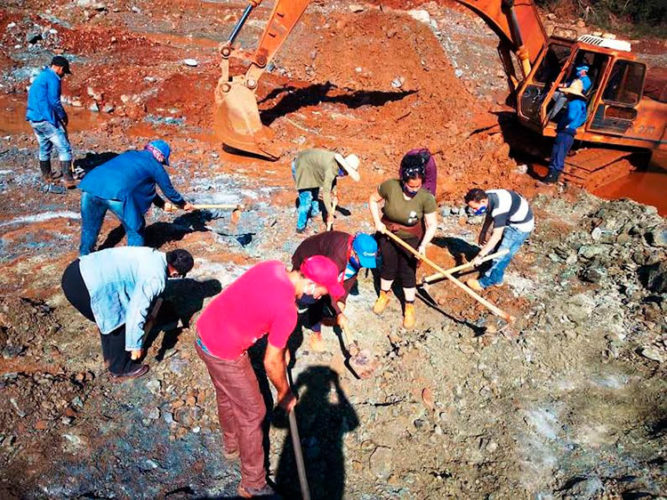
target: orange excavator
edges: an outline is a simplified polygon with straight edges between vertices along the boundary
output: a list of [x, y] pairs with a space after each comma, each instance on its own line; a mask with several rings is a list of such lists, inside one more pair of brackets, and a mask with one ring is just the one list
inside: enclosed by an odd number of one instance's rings
[[[587, 64], [592, 85], [587, 93], [588, 115], [586, 123], [578, 130], [575, 138], [588, 145], [567, 158], [564, 176], [569, 182], [592, 189], [623, 176], [636, 167], [626, 159], [636, 151], [666, 150], [667, 93], [660, 87], [657, 92], [648, 92], [646, 65], [635, 58], [628, 42], [588, 35], [577, 38], [570, 36], [547, 36], [533, 0], [458, 0], [481, 16], [500, 38], [499, 54], [508, 79], [510, 94], [520, 124], [545, 137], [556, 137], [556, 123], [551, 111], [554, 104], [553, 95], [561, 84], [573, 79], [576, 66]], [[255, 93], [259, 79], [309, 4], [309, 0], [277, 0], [257, 48], [244, 75], [230, 76], [230, 59], [237, 51], [234, 42], [252, 10], [260, 4], [262, 0], [251, 0], [221, 50], [221, 75], [215, 91], [215, 127], [224, 145], [271, 159], [277, 159], [281, 154], [272, 147], [272, 131], [261, 124]]]
[[545, 137], [556, 137], [556, 118], [550, 112], [554, 104], [553, 96], [561, 84], [569, 81], [575, 76], [575, 67], [587, 65], [592, 85], [587, 94], [588, 119], [577, 131], [575, 138], [587, 144], [566, 159], [564, 176], [569, 182], [592, 189], [622, 177], [636, 167], [627, 158], [637, 151], [666, 151], [667, 95], [665, 83], [648, 83], [646, 64], [638, 61], [628, 42], [589, 35], [577, 36], [562, 30], [559, 36], [548, 37], [532, 0], [457, 0], [481, 16], [500, 39], [499, 52], [508, 79], [512, 100], [519, 123]]

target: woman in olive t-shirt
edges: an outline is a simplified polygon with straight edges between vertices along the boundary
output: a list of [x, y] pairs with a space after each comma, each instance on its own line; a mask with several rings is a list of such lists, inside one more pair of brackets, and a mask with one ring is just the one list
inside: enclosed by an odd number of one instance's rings
[[[382, 257], [380, 294], [373, 309], [376, 314], [382, 314], [389, 300], [392, 284], [397, 277], [400, 279], [405, 298], [404, 319], [403, 324], [404, 328], [412, 328], [416, 321], [414, 307], [416, 292], [416, 275], [417, 259], [383, 233], [385, 228], [393, 233], [423, 254], [435, 233], [437, 225], [436, 211], [437, 207], [434, 196], [422, 187], [424, 178], [424, 166], [414, 166], [403, 170], [401, 179], [393, 179], [383, 182], [369, 200], [369, 205], [376, 229], [380, 233], [378, 240]], [[384, 201], [381, 218], [379, 202]]]

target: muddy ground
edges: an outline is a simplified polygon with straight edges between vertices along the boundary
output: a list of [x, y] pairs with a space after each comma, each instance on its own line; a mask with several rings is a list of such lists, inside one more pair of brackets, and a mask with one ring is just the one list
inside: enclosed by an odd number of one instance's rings
[[[5, 498], [206, 498], [235, 496], [239, 466], [223, 460], [212, 385], [194, 350], [192, 323], [202, 305], [254, 263], [266, 259], [288, 260], [301, 238], [295, 234], [294, 192], [288, 163], [298, 150], [314, 145], [358, 154], [362, 160], [362, 183], [342, 180], [336, 228], [349, 231], [372, 230], [366, 202], [375, 185], [394, 174], [404, 151], [423, 145], [434, 151], [439, 169], [439, 232], [428, 254], [446, 268], [473, 254], [480, 221], [461, 210], [461, 195], [472, 186], [513, 188], [532, 199], [538, 229], [509, 268], [505, 286], [486, 293], [487, 298], [519, 319], [506, 329], [476, 303], [447, 282], [431, 285], [417, 305], [417, 329], [404, 331], [397, 301], [379, 318], [370, 309], [376, 296], [373, 275], [364, 273], [349, 303], [349, 319], [367, 360], [358, 381], [346, 367], [336, 334], [325, 328], [326, 352], [312, 352], [305, 329], [294, 333], [292, 379], [302, 397], [297, 412], [313, 498], [652, 498], [667, 492], [666, 466], [667, 226], [655, 209], [626, 200], [607, 202], [575, 189], [542, 186], [511, 155], [498, 122], [511, 123], [494, 35], [476, 18], [450, 2], [313, 3], [262, 81], [258, 92], [263, 121], [274, 129], [284, 155], [275, 163], [230, 154], [220, 148], [210, 128], [212, 94], [218, 75], [217, 47], [241, 12], [243, 3], [179, 1], [7, 1], [0, 9], [0, 301], [0, 497]], [[64, 81], [63, 96], [72, 120], [70, 134], [79, 165], [89, 168], [113, 155], [160, 136], [173, 144], [173, 182], [192, 202], [243, 203], [248, 207], [235, 226], [228, 213], [169, 215], [155, 209], [148, 217], [147, 243], [162, 249], [187, 248], [196, 256], [196, 266], [187, 280], [172, 282], [148, 349], [149, 376], [117, 385], [104, 373], [97, 332], [67, 304], [58, 286], [63, 269], [76, 256], [80, 229], [77, 191], [60, 196], [42, 192], [35, 163], [36, 143], [23, 117], [29, 80], [55, 52], [71, 58], [73, 74]], [[288, 498], [298, 497], [298, 484], [286, 422], [277, 416], [270, 424], [270, 472]], [[269, 4], [260, 6], [239, 40], [251, 47], [269, 13]], [[123, 243], [117, 222], [109, 217], [100, 237], [106, 247]]]

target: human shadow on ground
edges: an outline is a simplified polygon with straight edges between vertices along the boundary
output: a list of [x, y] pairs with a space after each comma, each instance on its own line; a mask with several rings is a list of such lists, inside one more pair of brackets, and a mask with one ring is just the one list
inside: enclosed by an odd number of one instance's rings
[[[175, 347], [182, 330], [190, 326], [193, 316], [202, 309], [204, 300], [217, 294], [222, 290], [221, 283], [215, 279], [200, 281], [187, 278], [182, 279], [172, 279], [167, 281], [167, 285], [162, 297], [164, 301], [159, 311], [153, 327], [146, 337], [145, 344], [146, 351], [156, 341], [160, 332], [165, 331], [162, 340], [156, 359], [160, 362], [164, 359], [166, 352]], [[179, 322], [183, 326], [178, 326]]]
[[[293, 388], [294, 392], [301, 394], [295, 412], [311, 495], [312, 499], [342, 499], [344, 494], [345, 480], [345, 459], [343, 449], [343, 436], [357, 428], [359, 424], [358, 416], [346, 397], [340, 386], [338, 374], [327, 366], [317, 365], [309, 367], [298, 376]], [[276, 477], [277, 490], [286, 498], [300, 498], [301, 496], [292, 440], [291, 435], [286, 435], [279, 461]], [[283, 413], [275, 418], [274, 425], [280, 428], [289, 428], [287, 415]]]
[[[322, 84], [314, 84], [304, 88], [289, 86], [279, 88], [272, 91], [264, 98], [257, 103], [260, 104], [277, 98], [283, 95], [279, 102], [272, 107], [261, 111], [261, 117], [263, 124], [269, 126], [272, 122], [281, 117], [299, 110], [301, 107], [316, 106], [322, 103], [339, 103], [353, 109], [368, 105], [378, 107], [390, 102], [397, 101], [417, 92], [416, 90], [400, 91], [369, 91], [359, 90], [351, 91], [339, 88], [330, 82]], [[336, 95], [328, 95], [331, 90], [337, 90]]]
[[82, 158], [74, 159], [73, 166], [75, 170], [79, 169], [86, 173], [86, 174], [98, 166], [116, 157], [119, 153], [108, 151], [109, 152], [97, 153], [89, 152]]

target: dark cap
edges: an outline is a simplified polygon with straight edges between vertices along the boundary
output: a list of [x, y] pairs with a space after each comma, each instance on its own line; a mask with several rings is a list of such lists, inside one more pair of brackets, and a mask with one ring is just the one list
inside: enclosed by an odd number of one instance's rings
[[65, 57], [61, 56], [54, 56], [51, 61], [51, 65], [58, 66], [63, 68], [65, 74], [71, 74], [69, 63], [69, 62]]

